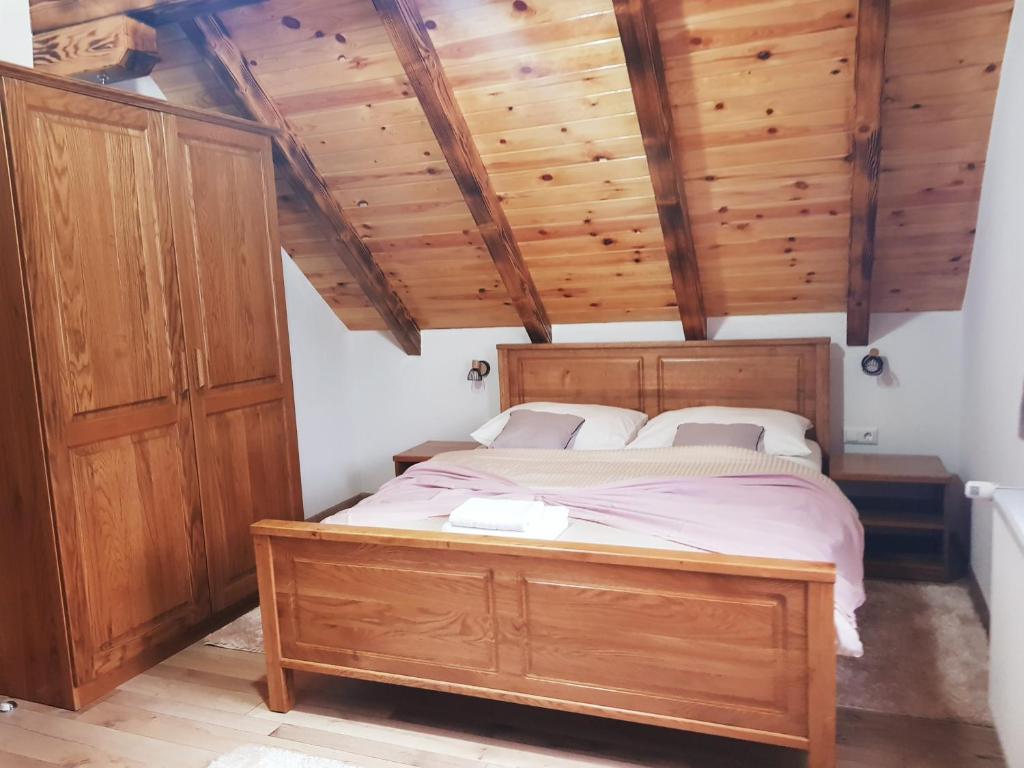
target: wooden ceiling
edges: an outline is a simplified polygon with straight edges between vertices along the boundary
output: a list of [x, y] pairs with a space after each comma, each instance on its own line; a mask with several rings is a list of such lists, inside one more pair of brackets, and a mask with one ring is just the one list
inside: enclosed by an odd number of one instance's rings
[[[225, 45], [209, 46], [210, 30], [223, 36], [236, 77], [248, 78], [280, 120], [363, 245], [346, 245], [330, 229], [286, 157], [279, 185], [283, 245], [344, 322], [352, 329], [403, 328], [388, 307], [404, 307], [406, 323], [425, 328], [525, 325], [538, 341], [551, 324], [682, 318], [690, 338], [700, 337], [707, 316], [850, 311], [851, 341], [866, 342], [869, 312], [960, 309], [966, 285], [986, 149], [1013, 0], [269, 0], [222, 4], [216, 17], [157, 26], [160, 61], [152, 75], [172, 101], [257, 115], [224, 70]], [[32, 18], [53, 27], [73, 0], [38, 0]], [[110, 6], [192, 6], [189, 0], [102, 0]]]

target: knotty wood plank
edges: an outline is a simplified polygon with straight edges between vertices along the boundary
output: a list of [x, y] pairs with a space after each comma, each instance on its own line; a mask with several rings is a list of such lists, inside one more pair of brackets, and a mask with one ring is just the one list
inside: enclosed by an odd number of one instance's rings
[[412, 87], [417, 97], [504, 284], [531, 340], [535, 342], [550, 342], [552, 338], [550, 321], [509, 222], [493, 188], [471, 131], [458, 104], [414, 0], [374, 0], [374, 4]]
[[182, 23], [182, 28], [243, 109], [254, 118], [275, 128], [274, 145], [284, 170], [295, 192], [315, 218], [319, 227], [335, 248], [337, 255], [351, 272], [371, 303], [380, 314], [402, 348], [409, 354], [418, 355], [420, 351], [420, 335], [418, 326], [359, 236], [342, 208], [330, 191], [327, 183], [315, 167], [302, 141], [295, 135], [281, 111], [265, 92], [251, 71], [248, 63], [216, 16], [202, 16]]
[[33, 41], [33, 58], [35, 68], [55, 75], [96, 78], [105, 83], [147, 76], [159, 60], [155, 28], [126, 16], [115, 16], [34, 35]]
[[200, 14], [207, 14], [250, 3], [258, 0], [45, 0], [29, 4], [33, 33], [49, 31], [117, 15], [130, 14], [155, 25], [179, 22]]
[[860, 0], [859, 11], [855, 84], [856, 99], [853, 129], [853, 181], [852, 185], [847, 307], [847, 343], [852, 346], [863, 346], [869, 343], [871, 285], [875, 256], [875, 235], [877, 219], [882, 142], [881, 116], [884, 79], [886, 39], [891, 0]]
[[[847, 308], [858, 0], [689, 0], [685, 3], [651, 1], [662, 51], [694, 232], [706, 313], [711, 316], [842, 310]], [[552, 323], [679, 318], [660, 225], [623, 232], [623, 219], [657, 214], [613, 5], [605, 0], [566, 0], [555, 4], [418, 0], [420, 11]], [[317, 1], [271, 11], [257, 4], [226, 17], [232, 36], [310, 151], [343, 208], [421, 328], [514, 324], [519, 322], [377, 13], [371, 3], [337, 6]], [[969, 268], [971, 203], [976, 200], [1010, 7], [1007, 2], [895, 2], [886, 51], [884, 142], [871, 301], [873, 312], [958, 308]], [[291, 225], [286, 243], [318, 264], [302, 267], [350, 327], [384, 326], [311, 223]], [[196, 55], [167, 70], [187, 41], [170, 48], [160, 27], [163, 57], [156, 77], [181, 99], [209, 104]], [[924, 252], [913, 241], [937, 227], [956, 243]], [[585, 230], [570, 237], [555, 232], [571, 222]], [[956, 221], [945, 214], [955, 204]]]
[[683, 182], [681, 158], [675, 139], [671, 105], [657, 30], [647, 0], [614, 0], [615, 14], [624, 51], [639, 124], [643, 137], [650, 175], [654, 191], [679, 311], [687, 340], [707, 339], [707, 321], [694, 241]]

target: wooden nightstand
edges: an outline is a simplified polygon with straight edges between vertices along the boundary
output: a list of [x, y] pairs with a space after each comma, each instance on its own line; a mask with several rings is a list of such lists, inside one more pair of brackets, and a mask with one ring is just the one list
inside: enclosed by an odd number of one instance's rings
[[845, 454], [832, 459], [829, 474], [856, 506], [865, 529], [865, 568], [867, 576], [944, 581], [956, 579], [963, 574], [969, 543], [967, 508], [960, 479], [947, 471], [938, 457], [876, 454]]
[[393, 456], [396, 477], [402, 474], [409, 468], [442, 453], [466, 450], [472, 450], [477, 448], [481, 445], [474, 441], [427, 441]]

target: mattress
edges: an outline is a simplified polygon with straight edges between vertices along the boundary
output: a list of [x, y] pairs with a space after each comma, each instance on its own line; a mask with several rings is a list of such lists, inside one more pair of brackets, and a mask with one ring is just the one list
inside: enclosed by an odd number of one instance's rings
[[817, 472], [821, 472], [823, 467], [823, 458], [821, 446], [816, 441], [808, 440], [808, 446], [811, 450], [811, 454], [807, 456], [784, 456], [780, 457], [797, 464], [811, 469]]

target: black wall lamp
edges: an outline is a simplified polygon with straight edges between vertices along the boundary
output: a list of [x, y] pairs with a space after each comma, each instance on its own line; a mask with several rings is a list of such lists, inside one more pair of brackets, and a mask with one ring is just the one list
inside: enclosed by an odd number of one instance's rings
[[472, 382], [480, 382], [489, 375], [491, 368], [490, 364], [486, 361], [480, 360], [473, 360], [466, 378]]
[[871, 348], [868, 354], [862, 358], [861, 365], [863, 372], [870, 376], [880, 376], [884, 373], [885, 367], [885, 361], [877, 348]]

